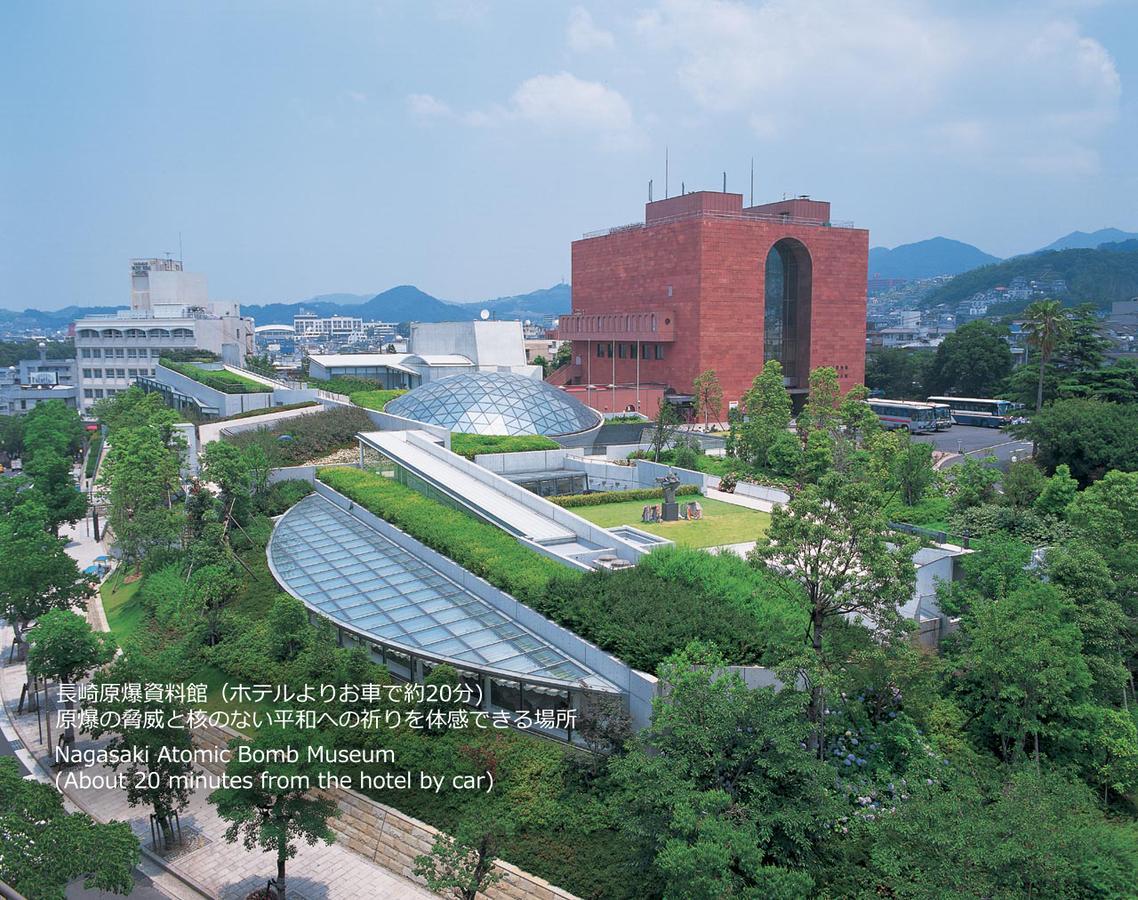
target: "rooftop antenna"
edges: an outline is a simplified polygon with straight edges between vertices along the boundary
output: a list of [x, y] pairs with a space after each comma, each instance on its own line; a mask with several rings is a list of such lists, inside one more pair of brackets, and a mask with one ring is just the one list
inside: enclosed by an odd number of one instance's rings
[[723, 173], [723, 192], [726, 193], [727, 191], [727, 176], [725, 170]]
[[749, 204], [752, 208], [754, 205], [754, 161], [752, 155], [751, 159], [750, 170], [750, 200]]
[[681, 185], [681, 195], [686, 194], [686, 190], [684, 182], [682, 180]]
[[648, 201], [649, 203], [653, 202], [653, 180], [649, 178], [648, 187]]
[[669, 150], [666, 144], [665, 153], [665, 199], [669, 198]]
[[184, 264], [184, 259], [182, 243], [182, 233], [183, 232], [179, 231], [179, 261]]

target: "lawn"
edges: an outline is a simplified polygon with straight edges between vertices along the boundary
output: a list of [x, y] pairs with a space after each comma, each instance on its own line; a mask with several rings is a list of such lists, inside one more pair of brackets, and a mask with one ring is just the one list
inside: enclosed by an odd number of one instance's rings
[[770, 518], [768, 513], [712, 499], [701, 498], [699, 502], [703, 510], [703, 519], [696, 521], [684, 521], [650, 524], [640, 521], [644, 506], [654, 501], [633, 500], [571, 510], [592, 522], [607, 528], [619, 525], [632, 525], [647, 532], [665, 537], [682, 546], [701, 548], [753, 541], [766, 531]]
[[117, 572], [107, 579], [100, 587], [100, 594], [110, 630], [118, 643], [122, 644], [124, 640], [134, 636], [145, 623], [144, 611], [136, 596], [141, 585], [141, 578], [129, 584], [124, 583], [122, 575]]

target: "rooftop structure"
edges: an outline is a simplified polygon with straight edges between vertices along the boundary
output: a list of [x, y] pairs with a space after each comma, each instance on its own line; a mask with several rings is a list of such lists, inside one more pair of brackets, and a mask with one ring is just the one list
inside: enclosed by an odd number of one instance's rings
[[541, 381], [515, 374], [482, 372], [458, 375], [431, 382], [391, 401], [385, 410], [389, 413], [420, 422], [441, 426], [453, 431], [491, 435], [544, 435], [554, 437], [573, 434], [600, 427], [601, 416], [575, 398]]

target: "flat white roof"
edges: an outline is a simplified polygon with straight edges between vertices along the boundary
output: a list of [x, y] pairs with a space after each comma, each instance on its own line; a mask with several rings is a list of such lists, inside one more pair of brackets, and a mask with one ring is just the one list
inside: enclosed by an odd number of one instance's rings
[[365, 354], [329, 354], [325, 355], [317, 354], [310, 355], [309, 359], [326, 368], [330, 367], [359, 366], [368, 367], [399, 366], [409, 358], [411, 354], [391, 353]]

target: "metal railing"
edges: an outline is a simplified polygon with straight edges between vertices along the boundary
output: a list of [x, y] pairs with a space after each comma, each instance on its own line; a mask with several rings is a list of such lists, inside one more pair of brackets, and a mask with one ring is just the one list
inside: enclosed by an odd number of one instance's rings
[[730, 212], [701, 209], [653, 219], [650, 223], [638, 222], [606, 228], [584, 233], [582, 237], [586, 239], [642, 229], [647, 227], [690, 219], [707, 218], [747, 221], [755, 220], [773, 223], [851, 229], [857, 227], [852, 220], [824, 220], [780, 214], [751, 214], [743, 212]]

